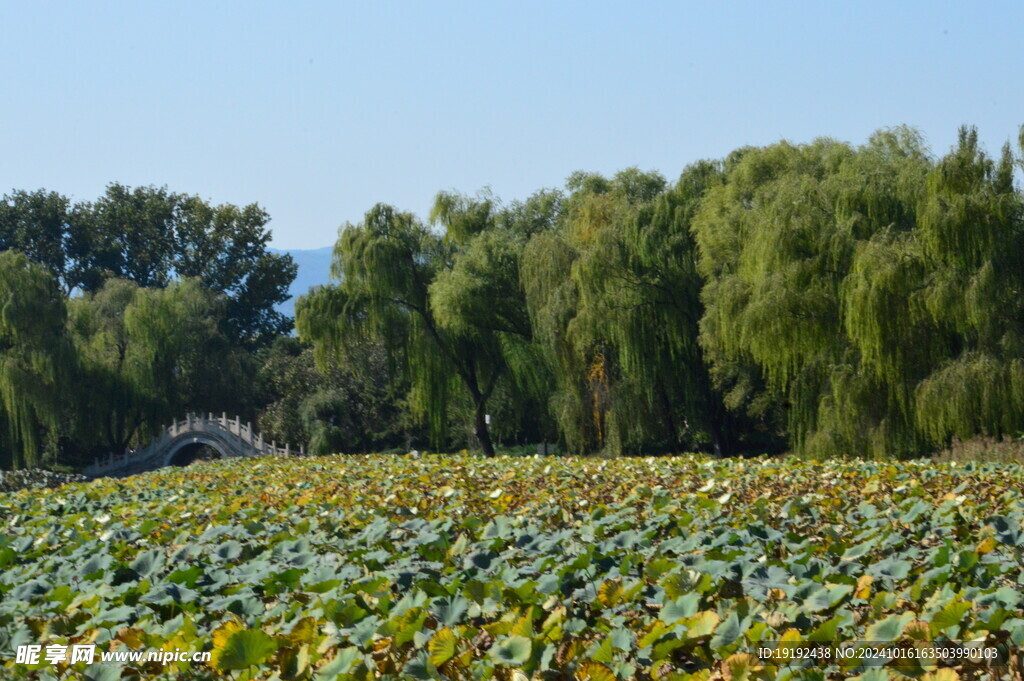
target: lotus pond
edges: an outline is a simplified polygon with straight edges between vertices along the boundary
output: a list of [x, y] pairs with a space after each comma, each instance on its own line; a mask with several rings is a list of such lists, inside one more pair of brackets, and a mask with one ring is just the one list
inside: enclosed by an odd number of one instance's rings
[[[59, 679], [581, 679], [895, 679], [1020, 678], [1019, 644], [1024, 640], [1024, 530], [1024, 468], [1014, 465], [803, 461], [786, 459], [708, 461], [696, 457], [615, 459], [339, 456], [335, 457], [215, 461], [136, 476], [0, 494], [0, 678]], [[856, 660], [771, 661], [757, 656], [757, 648], [782, 641], [797, 648], [862, 640], [906, 648], [970, 642], [1000, 649], [1001, 662], [942, 664], [927, 659], [875, 665]], [[26, 645], [94, 644], [98, 650], [211, 650], [210, 663], [16, 663], [14, 649]]]

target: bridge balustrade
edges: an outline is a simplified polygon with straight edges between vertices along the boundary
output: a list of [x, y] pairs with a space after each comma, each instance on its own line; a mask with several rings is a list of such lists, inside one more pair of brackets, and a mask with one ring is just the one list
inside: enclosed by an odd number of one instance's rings
[[[223, 458], [305, 455], [303, 444], [296, 453], [287, 442], [283, 447], [278, 447], [276, 441], [266, 442], [262, 433], [255, 433], [251, 421], [243, 425], [238, 416], [230, 420], [225, 411], [217, 418], [211, 411], [205, 416], [188, 413], [182, 421], [175, 419], [165, 428], [144, 448], [137, 450], [127, 449], [119, 454], [110, 453], [104, 458], [96, 460], [82, 472], [89, 476], [96, 477], [114, 474], [129, 474], [162, 467], [170, 464], [175, 454], [183, 448], [201, 442], [215, 448]], [[194, 436], [191, 443], [186, 438], [190, 433]]]

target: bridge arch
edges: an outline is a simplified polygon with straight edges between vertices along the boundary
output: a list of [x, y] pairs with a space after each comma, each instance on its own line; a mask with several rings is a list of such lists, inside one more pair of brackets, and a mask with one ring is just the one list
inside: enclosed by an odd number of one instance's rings
[[239, 418], [229, 419], [225, 412], [218, 418], [211, 413], [207, 416], [188, 414], [184, 420], [173, 422], [145, 447], [139, 450], [127, 450], [121, 455], [110, 454], [104, 459], [98, 459], [83, 471], [87, 476], [128, 475], [171, 465], [184, 460], [189, 450], [200, 445], [211, 447], [222, 458], [304, 455], [304, 447], [300, 447], [297, 452], [287, 444], [279, 448], [275, 441], [267, 441], [261, 434], [254, 431], [251, 423], [242, 423]]
[[230, 458], [229, 450], [221, 440], [206, 433], [184, 434], [176, 438], [169, 444], [163, 458], [163, 466], [184, 465], [186, 463], [181, 456], [198, 446], [207, 446], [215, 450], [221, 458]]

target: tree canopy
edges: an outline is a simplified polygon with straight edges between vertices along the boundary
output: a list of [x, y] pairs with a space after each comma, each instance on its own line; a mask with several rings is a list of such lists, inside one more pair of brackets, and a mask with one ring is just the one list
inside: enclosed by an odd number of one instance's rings
[[[379, 338], [408, 381], [408, 400], [414, 412], [427, 420], [436, 443], [445, 441], [448, 425], [447, 414], [457, 391], [463, 390], [473, 404], [472, 431], [485, 455], [495, 454], [488, 427], [487, 404], [507, 370], [500, 335], [525, 331], [511, 328], [524, 321], [493, 287], [503, 285], [499, 276], [516, 276], [506, 247], [494, 233], [494, 208], [488, 199], [475, 199], [443, 193], [438, 195], [432, 217], [446, 231], [438, 234], [412, 216], [380, 203], [368, 212], [362, 224], [345, 226], [335, 251], [335, 273], [342, 282], [317, 291], [300, 300], [297, 310], [298, 331], [303, 338], [341, 350], [369, 336]], [[477, 299], [471, 289], [482, 287], [487, 298]]]
[[78, 204], [53, 191], [15, 191], [0, 200], [0, 465], [23, 466], [51, 460], [70, 463], [146, 441], [164, 422], [186, 411], [235, 411], [275, 436], [317, 452], [407, 448], [477, 448], [489, 456], [505, 447], [557, 441], [568, 453], [610, 455], [698, 450], [722, 454], [791, 450], [809, 456], [909, 457], [929, 454], [960, 438], [1018, 436], [1024, 428], [1024, 196], [1017, 180], [1024, 153], [1024, 134], [992, 155], [981, 147], [976, 130], [964, 126], [950, 151], [936, 156], [912, 128], [882, 129], [860, 146], [831, 139], [740, 148], [721, 159], [693, 161], [672, 182], [658, 172], [629, 168], [609, 176], [579, 170], [560, 187], [505, 204], [490, 192], [441, 191], [425, 220], [382, 202], [338, 232], [331, 281], [298, 300], [295, 339], [290, 321], [275, 311], [296, 272], [290, 257], [269, 250], [268, 214], [258, 206], [217, 205], [163, 188], [110, 185], [102, 197]]
[[112, 183], [97, 201], [73, 203], [61, 194], [44, 190], [11, 192], [0, 201], [0, 296], [4, 301], [0, 346], [0, 465], [11, 467], [60, 462], [77, 465], [93, 457], [145, 443], [162, 424], [189, 411], [229, 411], [256, 415], [251, 377], [256, 373], [256, 351], [291, 329], [292, 322], [273, 308], [287, 296], [296, 269], [289, 256], [269, 251], [268, 215], [258, 206], [212, 205], [200, 198], [153, 187], [131, 188]]
[[66, 383], [70, 363], [72, 359], [64, 332], [67, 312], [64, 299], [54, 279], [44, 267], [33, 263], [22, 253], [8, 250], [0, 253], [0, 427], [2, 446], [3, 467], [16, 468], [38, 463], [41, 459], [44, 429], [56, 429], [59, 421], [61, 389]]
[[709, 192], [694, 223], [706, 285], [702, 338], [729, 403], [784, 415], [786, 431], [794, 448], [819, 455], [842, 454], [910, 455], [923, 453], [957, 436], [1013, 434], [1022, 427], [1020, 368], [1020, 303], [1014, 293], [1021, 286], [1021, 193], [1012, 185], [1014, 158], [1008, 146], [996, 162], [978, 148], [976, 131], [962, 128], [957, 146], [941, 159], [932, 159], [916, 132], [904, 128], [879, 132], [860, 149], [826, 139], [802, 147], [784, 143], [737, 153], [722, 185]]
[[[936, 159], [913, 129], [882, 129], [860, 147], [829, 139], [737, 149], [722, 160], [690, 164], [673, 185], [657, 173], [630, 168], [610, 177], [580, 171], [567, 178], [565, 192], [545, 192], [506, 209], [489, 193], [471, 197], [447, 191], [438, 196], [431, 219], [440, 230], [433, 232], [410, 215], [379, 207], [340, 238], [338, 272], [345, 277], [335, 307], [310, 299], [301, 328], [363, 329], [370, 319], [379, 333], [395, 333], [410, 372], [410, 393], [428, 419], [446, 420], [457, 387], [474, 395], [474, 381], [492, 391], [506, 385], [512, 403], [530, 404], [543, 414], [537, 436], [550, 426], [570, 452], [641, 452], [705, 448], [719, 453], [786, 446], [811, 455], [912, 456], [942, 447], [954, 437], [1013, 434], [1024, 429], [1024, 355], [1022, 351], [1022, 195], [1013, 178], [1020, 161], [1009, 145], [993, 158], [979, 147], [976, 130], [964, 128], [951, 152]], [[320, 336], [306, 334], [319, 348]]]
[[39, 190], [35, 192], [15, 191], [0, 199], [0, 248], [16, 249], [47, 268], [56, 276], [65, 292], [96, 292], [110, 279], [126, 279], [144, 288], [164, 287], [180, 277], [196, 278], [203, 286], [226, 297], [226, 327], [232, 338], [250, 345], [263, 345], [291, 329], [292, 322], [273, 308], [285, 300], [297, 270], [290, 256], [269, 251], [269, 215], [259, 206], [212, 205], [201, 198], [154, 187], [128, 187], [113, 182], [96, 201], [75, 203], [58, 193]]

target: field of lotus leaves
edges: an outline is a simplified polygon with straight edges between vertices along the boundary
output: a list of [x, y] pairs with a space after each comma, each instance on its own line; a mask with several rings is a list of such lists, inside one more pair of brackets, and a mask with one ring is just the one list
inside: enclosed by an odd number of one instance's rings
[[[626, 459], [423, 457], [372, 456], [214, 461], [127, 478], [0, 494], [0, 679], [574, 679], [596, 681], [635, 679], [915, 678], [938, 681], [972, 678], [1021, 678], [1017, 647], [1024, 640], [1023, 467], [1004, 464], [809, 462], [790, 459], [704, 460], [695, 457]], [[780, 662], [757, 657], [759, 647], [788, 646], [795, 651], [864, 640], [906, 650], [966, 641], [999, 649], [1000, 660], [939, 664], [929, 659], [869, 663], [855, 658]], [[95, 643], [98, 650], [212, 650], [210, 663], [17, 664], [13, 652], [18, 645]]]

